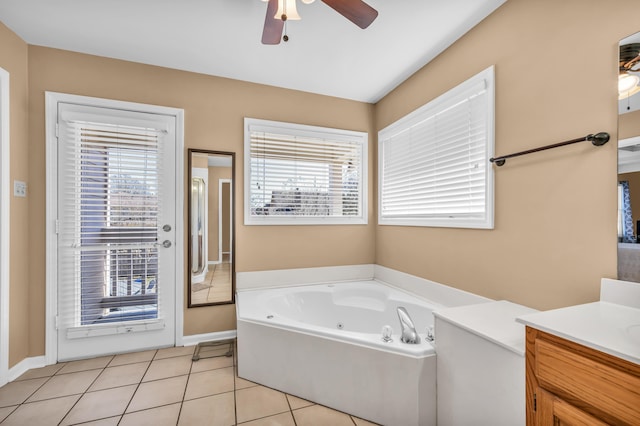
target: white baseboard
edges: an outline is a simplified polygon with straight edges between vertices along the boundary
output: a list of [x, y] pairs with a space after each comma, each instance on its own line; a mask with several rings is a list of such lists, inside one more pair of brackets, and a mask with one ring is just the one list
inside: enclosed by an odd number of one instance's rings
[[43, 356], [38, 356], [36, 357], [32, 357], [26, 358], [21, 361], [17, 364], [9, 369], [8, 378], [9, 381], [13, 381], [29, 370], [36, 368], [40, 368], [46, 366], [45, 357]]
[[202, 342], [224, 340], [236, 338], [236, 330], [230, 330], [226, 331], [200, 334], [187, 336], [183, 336], [183, 346], [192, 346]]

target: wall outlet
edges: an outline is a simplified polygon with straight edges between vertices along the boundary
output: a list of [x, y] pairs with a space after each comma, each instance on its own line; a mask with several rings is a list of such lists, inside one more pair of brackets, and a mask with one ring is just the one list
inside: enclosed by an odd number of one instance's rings
[[17, 197], [26, 197], [27, 195], [27, 186], [26, 182], [15, 180], [14, 183], [14, 196]]

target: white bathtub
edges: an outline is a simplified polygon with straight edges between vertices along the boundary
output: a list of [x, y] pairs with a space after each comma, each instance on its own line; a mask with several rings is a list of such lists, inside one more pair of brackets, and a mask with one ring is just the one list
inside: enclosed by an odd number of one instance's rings
[[[436, 361], [434, 347], [425, 340], [427, 329], [433, 325], [432, 311], [435, 305], [373, 280], [364, 281], [331, 283], [272, 289], [239, 291], [237, 299], [238, 372], [240, 377], [385, 425], [436, 425]], [[421, 338], [421, 343], [413, 345], [401, 343], [399, 338], [400, 326], [396, 310], [403, 305], [409, 313]], [[382, 342], [381, 328], [389, 324], [394, 330], [392, 343]]]

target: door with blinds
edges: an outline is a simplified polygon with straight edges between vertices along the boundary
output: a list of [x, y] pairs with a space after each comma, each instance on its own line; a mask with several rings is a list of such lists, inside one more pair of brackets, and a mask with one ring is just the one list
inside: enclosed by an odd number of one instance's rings
[[58, 344], [58, 361], [172, 345], [175, 340], [175, 247], [175, 170], [176, 120], [174, 116], [122, 110], [59, 102], [57, 115], [58, 207], [56, 227], [57, 237], [58, 302], [56, 323]]

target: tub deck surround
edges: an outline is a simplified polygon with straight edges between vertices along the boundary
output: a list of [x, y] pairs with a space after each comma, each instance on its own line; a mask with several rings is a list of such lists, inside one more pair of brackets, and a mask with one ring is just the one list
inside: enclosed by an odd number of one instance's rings
[[439, 309], [434, 311], [434, 317], [454, 325], [517, 354], [523, 358], [525, 352], [525, 330], [523, 325], [517, 322], [516, 318], [520, 316], [539, 312], [538, 310], [507, 301], [503, 300], [459, 307]]
[[470, 305], [484, 303], [494, 301], [492, 299], [481, 296], [440, 283], [412, 275], [379, 265], [374, 265], [374, 279], [407, 292], [417, 297], [427, 300], [436, 305], [440, 305], [446, 307], [453, 307]]
[[449, 307], [462, 306], [494, 301], [491, 299], [433, 281], [375, 264], [364, 264], [362, 265], [354, 265], [262, 271], [240, 272], [236, 273], [236, 291], [251, 290], [262, 288], [276, 288], [293, 286], [312, 285], [321, 283], [351, 281], [375, 280], [409, 293], [414, 296], [438, 305]]
[[[243, 378], [317, 402], [384, 425], [436, 425], [436, 358], [434, 346], [426, 341], [427, 329], [434, 325], [432, 311], [441, 308], [486, 303], [493, 300], [378, 265], [354, 265], [347, 266], [237, 273], [237, 291], [238, 375]], [[422, 343], [414, 345], [400, 343], [400, 325], [396, 310], [398, 306], [405, 306], [415, 325]], [[393, 343], [382, 342], [382, 328], [389, 324], [393, 330]]]
[[438, 398], [437, 403], [438, 425], [460, 425], [475, 424], [478, 419], [483, 419], [484, 424], [514, 426], [525, 424], [525, 333], [524, 326], [514, 321], [517, 316], [537, 312], [533, 309], [503, 300], [479, 304], [449, 308], [434, 311], [436, 325]]
[[[428, 327], [433, 325], [432, 304], [374, 280], [330, 283], [284, 288], [239, 291], [237, 300], [238, 372], [240, 377], [385, 425], [436, 425], [436, 361], [434, 347], [425, 339]], [[420, 344], [405, 344], [400, 342], [400, 328], [396, 310], [398, 306], [405, 306], [422, 338]], [[384, 325], [390, 325], [394, 330], [392, 342], [383, 343], [381, 331]]]
[[[320, 336], [326, 338], [414, 357], [423, 357], [434, 353], [433, 347], [426, 339], [427, 330], [433, 326], [432, 310], [441, 306], [428, 304], [408, 294], [373, 280], [332, 283], [238, 292], [240, 300], [237, 305], [238, 319], [247, 322]], [[407, 344], [400, 342], [400, 326], [396, 308], [401, 306], [407, 310], [421, 339], [421, 344]], [[383, 342], [382, 337], [383, 326], [391, 326], [393, 333], [391, 342]]]
[[288, 286], [294, 286], [309, 285], [321, 283], [360, 280], [368, 280], [374, 278], [375, 265], [371, 264], [365, 264], [361, 265], [354, 265], [292, 269], [263, 271], [241, 272], [236, 272], [236, 291], [264, 288], [272, 288]]

